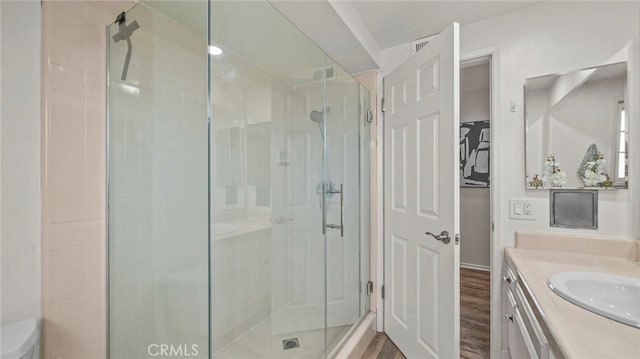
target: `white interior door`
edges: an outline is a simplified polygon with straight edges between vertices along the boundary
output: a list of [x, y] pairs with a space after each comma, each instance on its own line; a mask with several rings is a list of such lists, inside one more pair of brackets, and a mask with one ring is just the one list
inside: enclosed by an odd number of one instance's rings
[[[384, 78], [385, 111], [384, 122], [384, 179], [385, 195], [384, 206], [385, 220], [384, 241], [385, 257], [384, 266], [385, 276], [384, 329], [391, 339], [408, 358], [459, 358], [459, 247], [457, 239], [459, 226], [459, 25], [455, 22], [397, 69]], [[443, 231], [448, 231], [450, 239], [449, 244], [424, 233], [429, 232], [439, 235]]]

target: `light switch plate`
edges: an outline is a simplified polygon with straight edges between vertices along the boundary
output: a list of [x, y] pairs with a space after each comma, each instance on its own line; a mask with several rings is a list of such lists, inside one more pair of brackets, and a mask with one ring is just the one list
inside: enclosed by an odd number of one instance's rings
[[527, 220], [536, 220], [535, 215], [535, 200], [530, 198], [514, 198], [509, 200], [510, 214], [510, 219]]

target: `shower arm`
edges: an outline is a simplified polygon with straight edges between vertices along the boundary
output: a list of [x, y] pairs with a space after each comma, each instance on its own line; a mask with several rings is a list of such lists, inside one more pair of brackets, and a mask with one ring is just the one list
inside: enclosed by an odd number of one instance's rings
[[121, 40], [125, 40], [127, 44], [127, 51], [124, 64], [122, 73], [121, 78], [124, 82], [126, 80], [132, 51], [132, 43], [130, 38], [134, 31], [140, 28], [136, 20], [126, 25], [126, 13], [122, 12], [116, 18], [115, 22], [119, 27], [119, 32], [113, 36], [113, 41], [116, 43]]
[[126, 38], [127, 46], [127, 51], [123, 68], [121, 78], [124, 82], [126, 80], [130, 61], [132, 50], [132, 43], [129, 36]]

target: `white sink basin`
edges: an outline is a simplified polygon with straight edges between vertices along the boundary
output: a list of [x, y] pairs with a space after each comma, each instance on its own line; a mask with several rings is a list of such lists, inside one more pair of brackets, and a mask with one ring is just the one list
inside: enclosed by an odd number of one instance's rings
[[548, 284], [552, 291], [566, 300], [592, 312], [640, 329], [640, 279], [623, 276], [592, 272], [561, 272], [553, 275], [549, 279]]

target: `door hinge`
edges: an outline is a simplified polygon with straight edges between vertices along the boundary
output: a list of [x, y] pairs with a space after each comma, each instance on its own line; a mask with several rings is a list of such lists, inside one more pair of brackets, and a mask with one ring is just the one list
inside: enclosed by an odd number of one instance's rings
[[382, 98], [381, 101], [381, 110], [382, 112], [386, 112], [385, 105], [385, 98]]
[[493, 221], [491, 224], [491, 228], [492, 232], [495, 231], [495, 225]]
[[385, 299], [385, 287], [386, 286], [382, 285], [381, 290], [381, 298], [384, 299]]
[[374, 285], [372, 281], [368, 281], [367, 284], [367, 293], [365, 293], [369, 296], [373, 293], [374, 289]]

